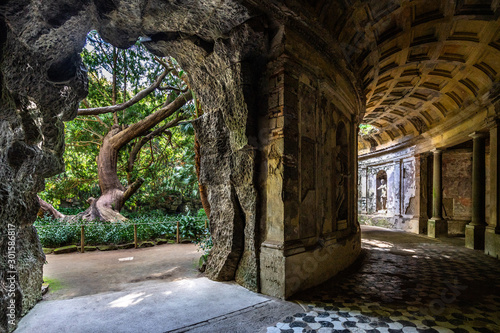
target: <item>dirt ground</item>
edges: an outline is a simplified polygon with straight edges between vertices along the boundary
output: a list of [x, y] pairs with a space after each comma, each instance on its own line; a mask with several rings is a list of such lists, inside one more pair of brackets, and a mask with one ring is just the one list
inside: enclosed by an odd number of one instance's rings
[[149, 248], [106, 251], [97, 251], [82, 253], [74, 253], [54, 255], [50, 254], [46, 256], [47, 263], [44, 267], [44, 280], [50, 280], [52, 287], [44, 297], [44, 300], [59, 300], [111, 291], [121, 291], [129, 284], [138, 284], [145, 281], [158, 280], [167, 282], [190, 278], [195, 278], [203, 275], [195, 268], [201, 255], [196, 244], [165, 244]]

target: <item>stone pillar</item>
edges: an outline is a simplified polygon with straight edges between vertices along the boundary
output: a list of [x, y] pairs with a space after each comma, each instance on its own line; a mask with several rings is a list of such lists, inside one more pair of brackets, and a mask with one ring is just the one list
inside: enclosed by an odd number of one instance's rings
[[368, 166], [365, 170], [365, 213], [368, 214], [369, 212], [369, 175], [369, 171]]
[[432, 201], [433, 214], [432, 218], [428, 222], [428, 236], [433, 238], [442, 237], [446, 237], [448, 233], [447, 221], [443, 220], [442, 215], [442, 154], [443, 150], [439, 149], [435, 149], [431, 151], [434, 153], [433, 160], [433, 203]]
[[[336, 90], [318, 85], [320, 75], [334, 76], [337, 66], [330, 65], [317, 73], [310, 72], [303, 62], [305, 55], [301, 52], [315, 52], [313, 48], [295, 50], [291, 45], [299, 45], [304, 38], [290, 27], [282, 27], [287, 31], [286, 38], [281, 40], [284, 49], [289, 50], [268, 63], [269, 86], [268, 113], [262, 115], [261, 122], [269, 124], [269, 131], [262, 154], [267, 170], [263, 191], [264, 206], [260, 255], [260, 291], [264, 294], [281, 298], [289, 297], [298, 291], [320, 284], [346, 268], [354, 262], [361, 250], [360, 232], [356, 222], [357, 209], [355, 205], [357, 172], [355, 116], [347, 117], [348, 111], [341, 103], [335, 104], [339, 99]], [[335, 80], [343, 80], [339, 73]]]
[[496, 122], [490, 130], [490, 189], [489, 187], [490, 195], [490, 215], [489, 224], [486, 228], [485, 239], [485, 253], [491, 256], [499, 258], [500, 256], [500, 191], [500, 165], [499, 161], [500, 155], [500, 146], [498, 141], [500, 136], [500, 120], [497, 120]]
[[484, 249], [485, 231], [486, 224], [485, 215], [485, 138], [486, 134], [476, 132], [470, 135], [473, 139], [472, 193], [472, 221], [466, 226], [465, 235], [465, 244], [467, 248], [476, 249]]
[[428, 166], [427, 161], [428, 159], [427, 154], [416, 154], [415, 157], [415, 206], [416, 210], [410, 223], [418, 225], [418, 234], [427, 234], [427, 226], [429, 217], [427, 214], [427, 208], [429, 203], [427, 198], [428, 186], [427, 187], [428, 179]]
[[395, 217], [401, 217], [402, 213], [401, 205], [402, 203], [402, 162], [400, 159], [398, 159], [394, 161], [394, 171], [393, 175], [394, 183], [392, 187], [394, 192], [394, 213]]

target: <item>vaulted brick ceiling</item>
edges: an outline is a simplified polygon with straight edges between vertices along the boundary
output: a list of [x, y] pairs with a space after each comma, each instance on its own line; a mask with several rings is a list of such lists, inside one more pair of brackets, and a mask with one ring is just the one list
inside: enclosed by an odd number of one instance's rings
[[359, 146], [381, 144], [407, 137], [415, 137], [440, 123], [456, 120], [488, 101], [490, 90], [500, 81], [500, 1], [467, 0], [445, 1], [344, 1], [345, 5], [334, 5], [329, 1], [309, 1], [326, 27], [340, 35], [339, 39], [346, 55], [359, 75], [366, 98], [366, 112], [363, 122], [380, 128], [380, 133], [369, 137]]

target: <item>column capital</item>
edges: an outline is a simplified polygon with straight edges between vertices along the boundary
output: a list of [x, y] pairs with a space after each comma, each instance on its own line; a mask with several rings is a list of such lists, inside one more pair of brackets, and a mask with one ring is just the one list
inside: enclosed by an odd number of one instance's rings
[[497, 116], [490, 116], [485, 119], [485, 123], [489, 130], [490, 129], [495, 128], [500, 126], [500, 118]]
[[487, 133], [481, 132], [474, 132], [470, 134], [469, 133], [469, 137], [472, 137], [473, 139], [477, 139], [486, 138], [487, 137]]
[[435, 154], [439, 154], [443, 153], [444, 149], [442, 148], [435, 148], [430, 151]]

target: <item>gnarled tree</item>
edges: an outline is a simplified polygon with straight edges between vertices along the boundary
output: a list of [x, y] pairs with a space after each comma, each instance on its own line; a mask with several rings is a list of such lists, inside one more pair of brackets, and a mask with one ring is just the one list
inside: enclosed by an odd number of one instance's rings
[[[96, 220], [113, 221], [125, 219], [120, 213], [126, 201], [140, 188], [144, 181], [134, 169], [143, 148], [159, 137], [171, 138], [172, 134], [170, 130], [193, 115], [195, 106], [191, 101], [193, 93], [189, 90], [185, 76], [172, 59], [149, 58], [136, 49], [128, 50], [119, 50], [101, 40], [97, 34], [93, 33], [89, 37], [89, 45], [85, 50], [83, 56], [84, 61], [89, 68], [90, 80], [89, 97], [81, 103], [86, 107], [78, 110], [78, 119], [92, 123], [93, 127], [81, 127], [93, 139], [77, 143], [89, 147], [98, 147], [97, 166], [100, 194], [98, 198], [88, 198], [90, 208], [75, 217], [86, 220]], [[63, 216], [49, 204], [40, 199], [42, 209], [56, 218], [76, 218]], [[126, 184], [119, 178], [118, 161], [125, 158]], [[149, 81], [149, 85], [140, 91], [131, 84], [139, 86]], [[130, 90], [136, 94], [129, 98]]]

